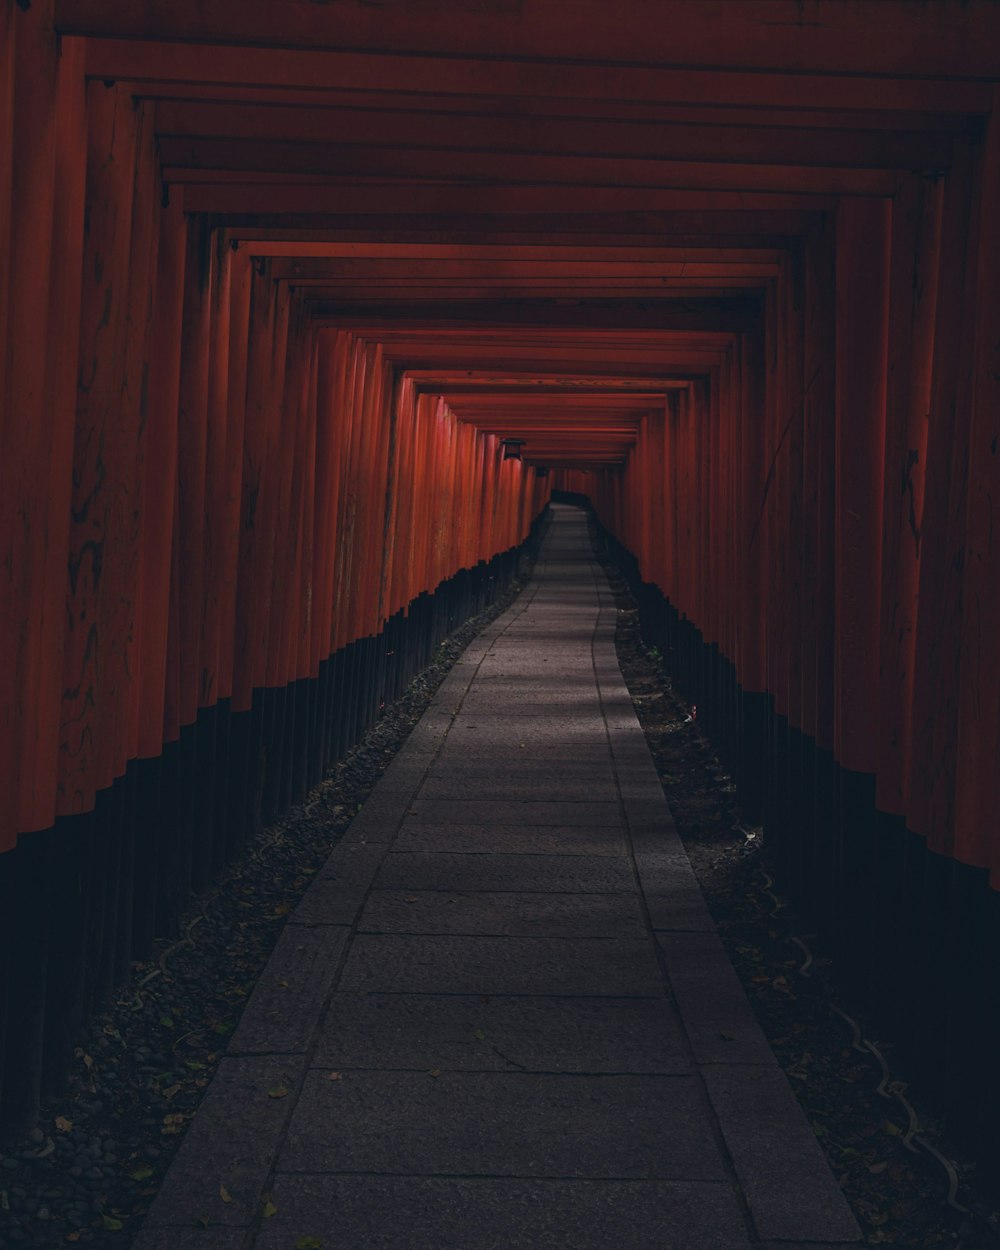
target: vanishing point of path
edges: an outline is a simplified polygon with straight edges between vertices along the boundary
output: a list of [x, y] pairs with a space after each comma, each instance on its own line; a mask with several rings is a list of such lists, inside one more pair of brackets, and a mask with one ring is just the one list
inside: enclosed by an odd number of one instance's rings
[[716, 934], [671, 817], [614, 655], [614, 601], [590, 550], [584, 513], [556, 505], [534, 578], [515, 604], [471, 643], [291, 918], [136, 1243], [137, 1250], [797, 1250], [861, 1245], [859, 1229], [756, 1022]]

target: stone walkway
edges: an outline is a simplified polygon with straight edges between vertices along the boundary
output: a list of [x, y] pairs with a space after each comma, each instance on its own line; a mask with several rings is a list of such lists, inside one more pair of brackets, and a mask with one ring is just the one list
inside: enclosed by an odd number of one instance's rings
[[616, 661], [614, 599], [591, 555], [583, 513], [556, 506], [534, 579], [517, 602], [470, 645], [291, 918], [139, 1237], [136, 1250], [651, 1250], [823, 1250], [861, 1244], [860, 1233], [727, 960], [676, 831]]

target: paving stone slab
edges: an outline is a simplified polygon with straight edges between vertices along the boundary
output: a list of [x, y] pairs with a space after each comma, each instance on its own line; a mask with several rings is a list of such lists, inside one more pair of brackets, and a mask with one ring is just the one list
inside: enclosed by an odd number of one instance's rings
[[653, 930], [678, 930], [716, 932], [716, 928], [685, 850], [679, 842], [658, 853], [638, 852], [635, 856], [636, 869]]
[[567, 744], [586, 743], [590, 745], [600, 745], [606, 742], [607, 733], [603, 719], [596, 715], [585, 717], [508, 716], [501, 719], [483, 716], [472, 719], [463, 715], [451, 723], [450, 735], [454, 737], [457, 745], [463, 746], [476, 741], [481, 747], [524, 743], [533, 750], [540, 744]]
[[384, 771], [378, 781], [378, 791], [383, 792], [393, 792], [413, 795], [431, 768], [434, 757], [432, 754], [417, 751], [409, 752], [404, 747]]
[[394, 844], [395, 850], [443, 853], [494, 853], [539, 855], [552, 854], [566, 854], [618, 856], [627, 854], [622, 831], [611, 826], [498, 826], [439, 824], [407, 818], [401, 826], [398, 839]]
[[618, 729], [609, 740], [611, 744], [612, 754], [616, 767], [639, 766], [648, 765], [652, 760], [647, 744], [643, 736], [635, 735]]
[[418, 798], [412, 802], [407, 813], [423, 820], [438, 823], [513, 825], [529, 824], [582, 825], [594, 826], [601, 825], [620, 826], [622, 822], [619, 803], [610, 801], [554, 801], [534, 800], [512, 801], [470, 800], [444, 800]]
[[673, 824], [658, 820], [654, 821], [645, 820], [637, 822], [628, 822], [629, 836], [633, 853], [637, 856], [641, 855], [674, 854], [683, 849], [683, 844]]
[[572, 755], [557, 758], [536, 756], [519, 748], [511, 755], [463, 756], [460, 763], [457, 755], [437, 760], [427, 773], [426, 784], [453, 780], [486, 786], [506, 782], [558, 783], [592, 782], [614, 787], [617, 775], [609, 752], [604, 752], [602, 757], [579, 760]]
[[585, 727], [596, 733], [603, 729], [604, 720], [598, 700], [567, 702], [561, 705], [552, 701], [532, 703], [522, 700], [502, 698], [477, 699], [470, 695], [463, 703], [459, 715], [456, 719], [456, 727], [462, 728], [465, 717], [475, 721], [478, 729], [488, 717], [499, 729], [511, 721], [534, 723], [540, 724], [546, 734], [561, 722], [571, 726], [580, 724], [582, 718]]
[[173, 1226], [147, 1229], [143, 1228], [131, 1244], [131, 1250], [242, 1250], [248, 1234], [246, 1229], [190, 1228]]
[[289, 918], [289, 923], [296, 926], [311, 925], [351, 925], [355, 920], [369, 888], [388, 849], [388, 843], [363, 843], [341, 842], [331, 854]]
[[549, 698], [574, 704], [579, 697], [589, 700], [598, 698], [590, 657], [582, 656], [578, 662], [567, 662], [565, 655], [526, 660], [511, 657], [490, 659], [476, 676], [472, 693], [478, 698], [490, 698], [501, 696], [510, 698], [521, 697], [533, 702], [541, 702]]
[[278, 1172], [315, 1171], [460, 1175], [586, 1177], [722, 1180], [726, 1169], [704, 1111], [699, 1079], [692, 1075], [610, 1075], [439, 1071], [425, 1073], [345, 1070], [335, 1082], [322, 1070], [308, 1074], [276, 1167]]
[[726, 1065], [705, 1067], [702, 1074], [760, 1238], [796, 1242], [861, 1242], [861, 1232], [783, 1072], [775, 1065], [752, 1068]]
[[228, 1048], [230, 1054], [305, 1053], [318, 1024], [324, 1003], [335, 978], [350, 932], [349, 927], [286, 925], [262, 975], [257, 982]]
[[[261, 1194], [293, 1108], [294, 1096], [270, 1097], [268, 1090], [297, 1088], [303, 1068], [302, 1058], [290, 1056], [223, 1059], [162, 1184], [144, 1225], [145, 1230], [166, 1225], [199, 1225], [247, 1226], [259, 1215]], [[232, 1200], [227, 1203], [221, 1198], [220, 1185], [225, 1187]]]
[[501, 747], [494, 743], [472, 741], [472, 735], [466, 735], [462, 741], [447, 740], [437, 757], [437, 765], [442, 767], [454, 764], [461, 767], [463, 763], [479, 760], [487, 760], [493, 762], [526, 760], [565, 761], [578, 764], [594, 761], [604, 764], [611, 764], [613, 757], [606, 736], [594, 743], [533, 742], [529, 752], [527, 742], [522, 747], [520, 738]]
[[609, 1250], [750, 1250], [750, 1242], [730, 1187], [718, 1182], [633, 1182], [500, 1179], [460, 1179], [286, 1175], [278, 1176], [273, 1194], [279, 1213], [263, 1225], [253, 1250], [289, 1250], [304, 1233], [326, 1233], [322, 1244], [354, 1250], [404, 1250], [399, 1231], [405, 1228], [405, 1250]]
[[406, 740], [405, 745], [407, 749], [417, 749], [427, 751], [436, 751], [445, 739], [453, 723], [450, 717], [437, 716], [429, 717], [425, 715], [411, 730]]
[[869, 1244], [866, 1240], [835, 1241], [827, 1241], [819, 1242], [811, 1241], [807, 1242], [799, 1241], [770, 1241], [759, 1243], [758, 1250], [851, 1250], [855, 1247], [862, 1247]]
[[437, 775], [429, 777], [418, 792], [421, 799], [446, 799], [502, 801], [543, 801], [547, 800], [616, 802], [618, 793], [612, 778], [588, 777], [579, 774], [568, 776], [553, 776], [551, 770], [540, 771], [534, 775], [523, 771], [519, 775], [497, 776], [492, 780], [453, 772], [450, 776]]
[[662, 783], [651, 756], [647, 753], [643, 755], [636, 753], [634, 757], [624, 760], [616, 758], [614, 762], [615, 775], [620, 782], [645, 785], [650, 784], [658, 787], [658, 793], [653, 795], [648, 801], [667, 803]]
[[594, 672], [588, 656], [581, 656], [579, 661], [567, 663], [562, 656], [540, 656], [529, 658], [506, 655], [485, 660], [469, 692], [470, 698], [483, 699], [525, 699], [532, 703], [544, 703], [546, 699], [575, 706], [582, 699], [589, 704], [598, 698], [597, 684], [594, 680]]
[[491, 681], [485, 679], [474, 682], [462, 707], [468, 711], [471, 705], [484, 705], [490, 709], [498, 704], [514, 709], [523, 708], [525, 714], [536, 709], [547, 709], [552, 716], [576, 715], [580, 710], [592, 715], [599, 704], [598, 691], [591, 672], [583, 676], [564, 673], [561, 666], [549, 665], [552, 671], [544, 677], [516, 677], [505, 675]]
[[411, 808], [411, 800], [406, 798], [397, 814], [391, 819], [386, 819], [382, 813], [360, 813], [345, 832], [341, 840], [341, 846], [378, 845], [385, 847], [394, 841], [402, 821]]
[[362, 994], [339, 992], [333, 995], [312, 1062], [315, 1067], [338, 1070], [350, 1067], [431, 1070], [523, 1070], [540, 1072], [687, 1073], [693, 1068], [673, 1005], [662, 999], [620, 998], [555, 998]]
[[650, 943], [623, 939], [558, 939], [552, 938], [359, 935], [353, 943], [339, 984], [342, 989], [375, 992], [462, 994], [500, 994], [661, 997], [666, 989]]
[[378, 890], [370, 894], [359, 924], [360, 932], [570, 937], [610, 937], [642, 939], [646, 933], [645, 921], [637, 899], [629, 894], [596, 893], [586, 894], [432, 891]]
[[583, 856], [492, 854], [487, 853], [470, 855], [400, 851], [391, 852], [384, 861], [375, 882], [375, 888], [384, 890], [499, 891], [557, 893], [635, 893], [635, 876], [629, 859], [609, 856]]
[[637, 779], [628, 777], [619, 777], [618, 785], [620, 794], [627, 816], [629, 805], [634, 803], [651, 804], [657, 803], [662, 804], [664, 811], [663, 821], [667, 822], [669, 810], [659, 781], [649, 777]]
[[777, 1065], [717, 932], [662, 933], [659, 937], [671, 986], [697, 1061], [704, 1064], [736, 1064]]

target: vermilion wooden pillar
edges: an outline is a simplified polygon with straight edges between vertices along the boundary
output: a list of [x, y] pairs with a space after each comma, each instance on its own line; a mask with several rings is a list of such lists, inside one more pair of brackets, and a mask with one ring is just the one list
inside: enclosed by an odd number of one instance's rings
[[964, 558], [962, 662], [955, 790], [955, 850], [962, 862], [990, 868], [993, 887], [1000, 890], [1000, 840], [997, 836], [997, 813], [1000, 808], [1000, 669], [996, 645], [1000, 634], [1000, 350], [1000, 89], [994, 84], [993, 109], [981, 151], [976, 265], [975, 342], [970, 400], [969, 491]]
[[120, 680], [125, 668], [124, 644], [131, 605], [127, 588], [130, 566], [122, 551], [128, 540], [119, 531], [121, 492], [134, 488], [125, 476], [128, 455], [135, 442], [125, 437], [128, 427], [123, 405], [123, 362], [129, 300], [129, 271], [137, 138], [136, 113], [127, 94], [100, 84], [88, 86], [89, 136], [84, 280], [80, 331], [80, 362], [73, 478], [74, 482], [63, 685], [60, 809], [63, 813], [90, 810], [97, 790], [113, 780]]
[[941, 237], [942, 182], [913, 175], [901, 176], [892, 211], [892, 255], [885, 460], [880, 662], [877, 803], [881, 812], [903, 815], [909, 787], [909, 743], [912, 720], [913, 681], [928, 431]]
[[873, 775], [876, 756], [876, 722], [873, 693], [878, 687], [878, 624], [879, 620], [888, 309], [890, 203], [880, 200], [843, 200], [838, 208], [836, 277], [837, 311], [835, 566], [836, 570], [835, 751], [842, 768]]
[[[58, 70], [52, 4], [42, 3], [29, 13], [11, 10], [5, 54], [12, 62], [0, 150], [9, 175], [0, 216], [10, 230], [0, 244], [7, 281], [3, 294], [6, 329], [0, 350], [5, 361], [0, 369], [0, 571], [0, 637], [4, 658], [0, 680], [0, 749], [5, 764], [0, 770], [0, 852], [11, 848], [19, 830], [45, 828], [52, 821], [54, 796], [37, 790], [36, 767], [50, 777], [58, 730], [58, 708], [38, 700], [51, 681], [43, 672], [50, 659], [41, 649], [42, 640], [58, 649], [61, 624], [53, 626], [62, 606], [51, 598], [50, 560], [65, 559], [67, 518], [61, 522], [49, 496], [50, 453], [53, 457], [56, 485], [73, 447], [71, 411], [53, 411], [47, 351], [54, 244], [57, 137], [56, 111]], [[72, 348], [60, 366], [73, 373]]]
[[881, 559], [891, 206], [886, 200], [843, 200], [838, 207], [836, 227], [836, 368], [834, 548], [835, 609], [834, 704], [834, 753], [840, 768], [839, 846], [836, 867], [835, 925], [839, 952], [851, 974], [861, 975], [870, 946], [871, 859], [873, 852], [874, 775], [877, 756]]
[[949, 854], [953, 843], [953, 805], [961, 643], [962, 567], [964, 559], [973, 337], [969, 330], [974, 321], [976, 264], [974, 196], [976, 151], [968, 141], [959, 141], [943, 192], [941, 236], [927, 444], [915, 652], [906, 816], [908, 829], [926, 837], [932, 850]]

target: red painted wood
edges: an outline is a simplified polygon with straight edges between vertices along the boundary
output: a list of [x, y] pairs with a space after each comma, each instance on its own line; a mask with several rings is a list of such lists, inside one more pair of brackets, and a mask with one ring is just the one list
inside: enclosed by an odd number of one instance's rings
[[909, 791], [909, 745], [912, 727], [913, 689], [925, 478], [927, 471], [928, 433], [941, 236], [942, 184], [910, 175], [902, 179], [893, 202], [886, 444], [885, 457], [880, 669], [877, 800], [881, 810], [903, 816]]
[[137, 753], [140, 758], [155, 758], [165, 742], [176, 736], [177, 726], [166, 720], [168, 626], [174, 546], [174, 513], [177, 473], [179, 384], [186, 249], [186, 222], [176, 199], [160, 214], [160, 236], [157, 257], [156, 298], [150, 340], [151, 347], [148, 384], [144, 500], [146, 516], [142, 534], [142, 645], [137, 680], [139, 710]]
[[972, 343], [967, 331], [974, 305], [975, 241], [974, 149], [970, 146], [944, 186], [938, 282], [919, 577], [919, 613], [916, 632], [907, 823], [915, 832], [926, 835], [933, 849], [949, 854], [953, 846], [954, 749], [957, 730], [957, 695], [961, 648], [957, 615], [961, 610], [965, 523], [964, 510], [968, 464], [968, 428]]
[[62, 661], [63, 683], [59, 801], [60, 813], [90, 809], [96, 790], [110, 784], [114, 776], [120, 698], [128, 708], [126, 652], [132, 606], [131, 589], [134, 570], [122, 525], [134, 479], [135, 432], [123, 400], [125, 347], [130, 300], [129, 278], [138, 132], [138, 116], [125, 92], [91, 83], [88, 89], [89, 137], [87, 160], [87, 203], [73, 479], [66, 628]]
[[[5, 276], [0, 404], [0, 641], [4, 658], [0, 680], [0, 745], [5, 761], [0, 789], [0, 851], [12, 846], [18, 831], [46, 827], [54, 815], [54, 772], [59, 723], [58, 647], [61, 643], [63, 579], [68, 525], [65, 502], [72, 451], [72, 397], [66, 388], [75, 364], [71, 346], [65, 361], [50, 365], [44, 348], [50, 330], [65, 329], [73, 340], [75, 309], [62, 310], [52, 296], [59, 280], [78, 285], [78, 223], [67, 219], [68, 210], [80, 204], [81, 157], [57, 179], [58, 156], [65, 152], [65, 128], [58, 123], [57, 104], [65, 98], [67, 74], [59, 74], [51, 4], [40, 4], [30, 13], [12, 12], [6, 23], [5, 119], [0, 125], [0, 163], [15, 193], [0, 192], [0, 226], [5, 228], [0, 250], [0, 268]], [[56, 204], [56, 185], [69, 196], [69, 204]]]
[[1000, 840], [996, 835], [996, 815], [1000, 791], [1000, 665], [997, 661], [997, 641], [1000, 636], [1000, 537], [997, 533], [997, 502], [1000, 496], [1000, 239], [1000, 93], [994, 84], [994, 108], [982, 149], [979, 218], [975, 273], [977, 280], [975, 315], [976, 339], [971, 395], [969, 458], [969, 492], [963, 572], [962, 662], [955, 785], [955, 853], [964, 862], [990, 868], [993, 887], [1000, 887]]
[[834, 750], [842, 766], [861, 772], [874, 772], [878, 743], [871, 694], [877, 689], [884, 451], [890, 205], [884, 201], [844, 201], [837, 211], [837, 354], [835, 555], [836, 619]]

